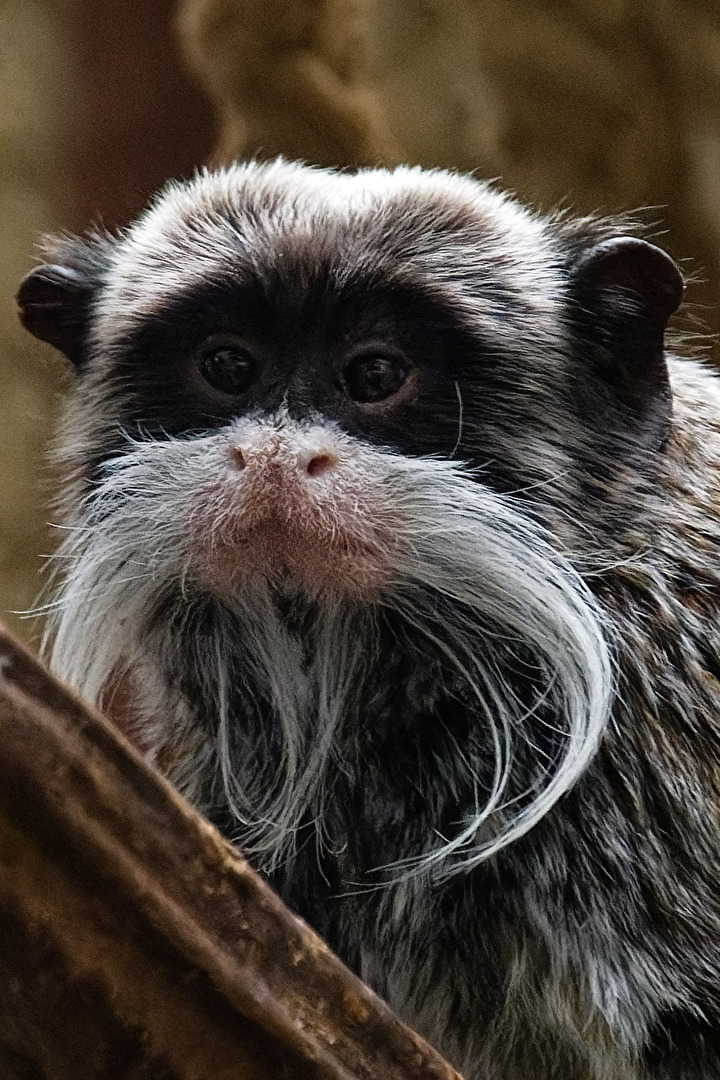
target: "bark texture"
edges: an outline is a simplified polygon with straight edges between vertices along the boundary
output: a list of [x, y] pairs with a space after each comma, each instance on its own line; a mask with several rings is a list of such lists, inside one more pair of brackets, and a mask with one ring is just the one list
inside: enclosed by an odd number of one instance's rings
[[67, 692], [6, 631], [0, 631], [0, 1076], [4, 1080], [247, 1080], [458, 1080], [457, 1074], [343, 965], [302, 921], [292, 915], [245, 861], [156, 774], [106, 721]]

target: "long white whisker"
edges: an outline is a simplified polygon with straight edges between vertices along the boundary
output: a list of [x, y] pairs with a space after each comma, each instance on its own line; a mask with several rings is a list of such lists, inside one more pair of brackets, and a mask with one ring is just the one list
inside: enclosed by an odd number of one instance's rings
[[463, 433], [463, 404], [461, 391], [459, 381], [455, 380], [455, 388], [459, 406], [458, 429], [457, 439], [452, 452], [450, 458], [454, 458], [460, 446]]

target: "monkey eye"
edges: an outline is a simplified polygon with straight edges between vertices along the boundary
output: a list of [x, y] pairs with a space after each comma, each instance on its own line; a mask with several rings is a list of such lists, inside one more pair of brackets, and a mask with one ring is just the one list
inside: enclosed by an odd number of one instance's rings
[[249, 351], [239, 346], [224, 344], [205, 350], [199, 361], [200, 371], [207, 382], [216, 389], [228, 395], [238, 395], [244, 392], [256, 378], [257, 372], [256, 362]]
[[385, 400], [394, 394], [404, 383], [408, 374], [408, 366], [398, 358], [375, 354], [366, 354], [350, 361], [342, 373], [341, 382], [345, 391], [351, 399], [359, 403], [371, 403]]

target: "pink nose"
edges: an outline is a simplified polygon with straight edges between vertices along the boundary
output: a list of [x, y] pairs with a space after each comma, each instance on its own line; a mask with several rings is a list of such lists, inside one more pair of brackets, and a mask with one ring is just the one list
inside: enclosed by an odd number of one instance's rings
[[[325, 450], [304, 450], [297, 454], [296, 461], [298, 469], [313, 477], [321, 475], [336, 465], [338, 460], [335, 455]], [[232, 460], [236, 468], [243, 469], [252, 463], [253, 453], [249, 447], [232, 446], [230, 451]]]

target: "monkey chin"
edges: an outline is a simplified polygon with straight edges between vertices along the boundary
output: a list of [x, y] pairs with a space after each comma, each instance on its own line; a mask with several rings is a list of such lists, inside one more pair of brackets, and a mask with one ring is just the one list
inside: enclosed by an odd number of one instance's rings
[[255, 525], [243, 520], [238, 521], [236, 533], [227, 532], [208, 549], [202, 544], [193, 570], [197, 582], [220, 596], [237, 596], [254, 580], [263, 579], [281, 595], [291, 598], [303, 594], [311, 600], [330, 595], [368, 601], [376, 599], [382, 587], [390, 582], [392, 576], [386, 556], [380, 548], [354, 530], [351, 522], [344, 523], [346, 528], [331, 528], [312, 513], [312, 508], [302, 507], [299, 513], [296, 508], [289, 517], [271, 511]]

